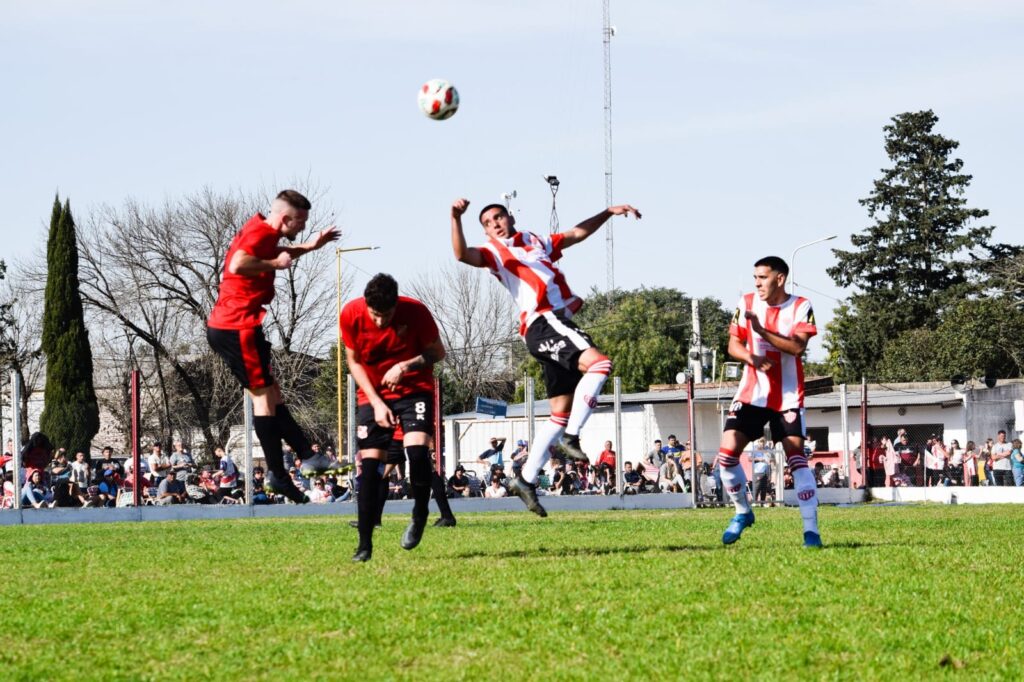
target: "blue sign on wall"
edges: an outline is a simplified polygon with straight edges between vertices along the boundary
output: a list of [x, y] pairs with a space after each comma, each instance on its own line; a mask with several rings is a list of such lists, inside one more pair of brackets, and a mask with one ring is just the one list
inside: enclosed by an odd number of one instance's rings
[[493, 417], [502, 418], [506, 417], [507, 413], [507, 402], [499, 400], [479, 397], [476, 400], [475, 412], [484, 415], [489, 415]]

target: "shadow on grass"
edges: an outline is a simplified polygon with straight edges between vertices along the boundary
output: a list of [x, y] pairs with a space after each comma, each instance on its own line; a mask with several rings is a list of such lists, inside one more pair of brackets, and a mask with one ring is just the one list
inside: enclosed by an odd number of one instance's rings
[[498, 552], [474, 551], [465, 552], [453, 555], [457, 558], [531, 558], [586, 556], [599, 556], [623, 554], [640, 554], [648, 552], [702, 552], [718, 550], [719, 546], [671, 545], [645, 546], [634, 545], [621, 547], [590, 547], [550, 549], [543, 547]]
[[859, 549], [883, 547], [896, 546], [928, 546], [933, 543], [921, 542], [909, 542], [904, 539], [899, 541], [852, 541], [826, 542], [824, 549]]

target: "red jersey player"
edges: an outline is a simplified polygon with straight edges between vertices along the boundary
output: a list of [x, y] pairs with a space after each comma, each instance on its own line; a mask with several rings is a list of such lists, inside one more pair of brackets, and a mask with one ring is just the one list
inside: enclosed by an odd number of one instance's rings
[[589, 335], [572, 322], [572, 317], [582, 306], [582, 300], [573, 294], [556, 264], [564, 250], [586, 239], [614, 215], [632, 215], [639, 219], [641, 214], [629, 204], [611, 207], [564, 232], [545, 237], [515, 230], [515, 219], [502, 204], [484, 206], [478, 217], [489, 240], [479, 248], [467, 247], [460, 219], [470, 205], [467, 199], [457, 199], [451, 207], [451, 232], [454, 254], [459, 261], [475, 267], [487, 268], [512, 295], [520, 309], [520, 330], [529, 351], [543, 367], [551, 418], [539, 428], [522, 471], [510, 481], [509, 490], [519, 496], [534, 513], [546, 517], [546, 512], [537, 499], [536, 486], [540, 471], [550, 456], [550, 447], [559, 439], [564, 454], [579, 461], [590, 462], [580, 447], [579, 434], [594, 407], [613, 364], [595, 345]]
[[746, 495], [746, 476], [739, 462], [741, 453], [750, 441], [762, 436], [765, 425], [769, 426], [773, 440], [783, 443], [797, 495], [804, 528], [804, 547], [820, 548], [821, 542], [817, 521], [816, 483], [804, 453], [805, 430], [804, 417], [804, 378], [801, 357], [809, 341], [817, 332], [812, 306], [807, 299], [786, 293], [784, 288], [789, 272], [788, 266], [781, 258], [770, 256], [758, 260], [754, 266], [755, 292], [744, 295], [740, 300], [730, 326], [729, 354], [744, 364], [744, 372], [725, 424], [718, 457], [723, 485], [737, 511], [723, 535], [723, 543], [728, 545], [737, 541], [746, 527], [753, 525], [754, 516]]
[[397, 426], [401, 426], [414, 505], [411, 522], [402, 537], [401, 546], [409, 551], [419, 544], [426, 524], [431, 486], [430, 439], [433, 432], [433, 365], [446, 356], [435, 321], [426, 306], [415, 299], [399, 296], [397, 282], [387, 274], [378, 274], [365, 286], [364, 297], [348, 302], [341, 312], [340, 323], [348, 367], [357, 385], [357, 441], [362, 463], [361, 483], [357, 504], [360, 542], [352, 561], [368, 561], [372, 555], [372, 532], [380, 513], [379, 504], [381, 467]]
[[291, 246], [279, 246], [281, 238], [293, 240], [305, 229], [311, 205], [308, 199], [294, 190], [286, 190], [277, 194], [267, 218], [257, 212], [238, 232], [228, 248], [218, 299], [207, 321], [207, 339], [213, 351], [225, 361], [230, 370], [252, 397], [254, 410], [254, 429], [262, 447], [268, 468], [267, 486], [295, 502], [306, 502], [306, 496], [295, 487], [283, 464], [282, 438], [301, 456], [304, 463], [311, 460], [310, 443], [284, 404], [280, 389], [271, 371], [271, 348], [263, 333], [264, 306], [273, 301], [275, 271], [286, 269], [301, 255], [320, 248], [337, 239], [339, 235], [333, 226], [318, 232], [312, 241]]

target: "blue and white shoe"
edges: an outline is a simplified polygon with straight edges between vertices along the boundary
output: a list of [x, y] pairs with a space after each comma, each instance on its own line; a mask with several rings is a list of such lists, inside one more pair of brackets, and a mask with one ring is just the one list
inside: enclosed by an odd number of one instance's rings
[[810, 531], [804, 531], [804, 540], [803, 547], [810, 549], [820, 549], [823, 547], [820, 534]]
[[736, 514], [731, 520], [722, 537], [723, 544], [730, 545], [739, 540], [744, 529], [755, 524], [755, 518], [753, 512], [749, 512]]

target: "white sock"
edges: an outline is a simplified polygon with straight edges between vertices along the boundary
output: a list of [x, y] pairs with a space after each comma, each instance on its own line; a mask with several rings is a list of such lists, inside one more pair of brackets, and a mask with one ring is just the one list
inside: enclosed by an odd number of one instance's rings
[[527, 460], [522, 469], [522, 477], [530, 484], [536, 484], [541, 470], [550, 458], [550, 449], [552, 445], [563, 433], [568, 416], [563, 413], [552, 412], [550, 419], [540, 425], [535, 435]]
[[612, 368], [612, 362], [608, 358], [594, 362], [580, 380], [575, 391], [568, 423], [566, 427], [566, 434], [578, 436], [597, 403], [598, 398]]
[[748, 513], [752, 511], [750, 504], [747, 498], [746, 479], [745, 473], [741, 465], [737, 464], [732, 466], [721, 466], [720, 471], [723, 486], [730, 499], [735, 506], [737, 513]]
[[805, 532], [819, 533], [817, 518], [818, 499], [816, 492], [816, 483], [813, 474], [809, 468], [804, 467], [793, 471], [794, 487], [797, 492], [799, 506]]

